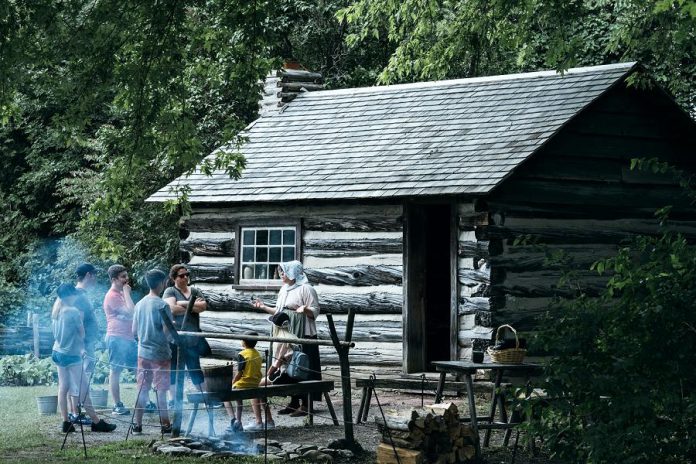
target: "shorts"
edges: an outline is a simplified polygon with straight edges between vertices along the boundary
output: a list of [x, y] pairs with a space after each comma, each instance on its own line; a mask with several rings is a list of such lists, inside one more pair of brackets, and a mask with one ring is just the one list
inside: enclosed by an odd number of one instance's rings
[[109, 336], [107, 339], [107, 344], [109, 356], [109, 362], [112, 369], [121, 369], [125, 368], [135, 370], [137, 366], [137, 343], [133, 340], [128, 340], [121, 337], [113, 336]]
[[52, 359], [54, 363], [58, 366], [62, 367], [66, 367], [82, 363], [82, 358], [77, 355], [67, 355], [56, 351], [52, 351]]
[[151, 385], [158, 391], [168, 390], [170, 386], [170, 378], [169, 374], [170, 360], [152, 360], [138, 357], [137, 385], [139, 389], [145, 386], [145, 388], [149, 389]]
[[[182, 347], [183, 355], [183, 364], [188, 372], [191, 382], [195, 385], [203, 384], [204, 378], [200, 363], [200, 359], [197, 348], [198, 347]], [[178, 352], [176, 345], [170, 345], [172, 349], [171, 368], [171, 374], [170, 379], [172, 385], [176, 384], [177, 354]]]

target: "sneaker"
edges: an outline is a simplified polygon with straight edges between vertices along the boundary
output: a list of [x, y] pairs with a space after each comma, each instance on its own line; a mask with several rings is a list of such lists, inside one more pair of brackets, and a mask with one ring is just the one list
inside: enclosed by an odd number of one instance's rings
[[169, 400], [167, 404], [168, 405], [168, 409], [172, 410], [173, 409], [174, 409], [175, 404], [174, 400]]
[[230, 424], [224, 431], [225, 434], [233, 434], [237, 431], [236, 426], [237, 424], [236, 419], [231, 419], [230, 422]]
[[144, 409], [144, 413], [153, 414], [151, 413], [156, 413], [158, 409], [156, 404], [154, 402], [150, 401], [145, 407]]
[[258, 424], [255, 422], [250, 422], [250, 423], [244, 426], [244, 431], [250, 432], [254, 432], [263, 431], [264, 429], [263, 424]]
[[69, 421], [63, 421], [62, 426], [62, 432], [65, 433], [72, 432], [76, 432], [74, 425]]
[[142, 434], [142, 425], [131, 424], [131, 430], [132, 434], [136, 434], [138, 435]]
[[170, 424], [168, 425], [162, 425], [161, 428], [161, 434], [171, 434], [172, 432], [172, 425]]
[[266, 422], [266, 429], [268, 430], [272, 430], [276, 428], [275, 422], [271, 420]]
[[93, 423], [92, 422], [91, 418], [82, 414], [77, 415], [77, 414], [70, 413], [68, 414], [69, 420], [70, 422], [74, 424], [90, 425]]
[[125, 407], [122, 402], [117, 402], [113, 408], [112, 411], [112, 415], [126, 415], [130, 414], [130, 410]]
[[100, 421], [91, 425], [91, 430], [94, 432], [111, 432], [116, 429], [116, 425], [108, 423], [103, 420], [100, 420]]

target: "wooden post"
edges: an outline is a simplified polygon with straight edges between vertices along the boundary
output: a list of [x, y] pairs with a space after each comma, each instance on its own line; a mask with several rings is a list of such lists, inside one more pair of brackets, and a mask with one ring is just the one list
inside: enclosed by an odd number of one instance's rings
[[32, 325], [32, 311], [28, 310], [30, 311], [27, 311], [26, 327], [31, 327]]
[[[326, 315], [331, 337], [335, 348], [338, 354], [341, 374], [341, 380], [343, 400], [343, 410], [344, 432], [346, 444], [350, 446], [355, 444], [353, 425], [350, 370], [349, 361], [349, 346], [341, 346], [333, 319], [331, 314]], [[345, 341], [350, 343], [354, 321], [354, 309], [349, 309], [346, 326]]]
[[39, 320], [39, 315], [35, 313], [32, 316], [32, 324], [33, 338], [34, 356], [39, 359], [40, 356], [40, 343]]

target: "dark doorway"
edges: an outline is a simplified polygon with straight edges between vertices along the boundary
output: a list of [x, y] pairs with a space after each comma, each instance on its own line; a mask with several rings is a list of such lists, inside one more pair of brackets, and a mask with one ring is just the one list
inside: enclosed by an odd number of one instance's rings
[[406, 299], [404, 325], [404, 367], [407, 372], [431, 371], [430, 361], [451, 359], [452, 295], [451, 227], [452, 207], [446, 204], [414, 204], [408, 206], [406, 212], [406, 245], [405, 249], [406, 279]]

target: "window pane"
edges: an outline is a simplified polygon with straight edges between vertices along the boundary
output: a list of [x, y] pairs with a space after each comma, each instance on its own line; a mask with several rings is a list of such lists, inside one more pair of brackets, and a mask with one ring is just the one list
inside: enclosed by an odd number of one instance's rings
[[267, 279], [275, 279], [278, 277], [273, 275], [276, 267], [276, 265], [272, 264], [267, 266]]
[[283, 244], [288, 245], [294, 245], [295, 243], [295, 231], [293, 230], [284, 230], [283, 233]]
[[291, 261], [295, 259], [294, 252], [294, 247], [283, 247], [283, 260], [284, 262]]
[[254, 231], [252, 230], [244, 230], [243, 235], [243, 244], [246, 245], [253, 245], [254, 243]]
[[265, 247], [260, 247], [256, 249], [256, 261], [259, 262], [267, 262], [268, 260], [268, 249]]
[[267, 245], [268, 243], [268, 230], [257, 230], [256, 233], [256, 244], [259, 245]]
[[273, 245], [280, 245], [282, 240], [282, 231], [280, 230], [271, 230], [270, 233], [270, 244]]
[[267, 279], [267, 266], [265, 265], [255, 265], [255, 278], [258, 279]]
[[270, 247], [269, 252], [269, 261], [277, 263], [281, 261], [281, 247]]
[[243, 256], [242, 261], [245, 262], [253, 262], [254, 260], [254, 248], [252, 247], [243, 247]]

